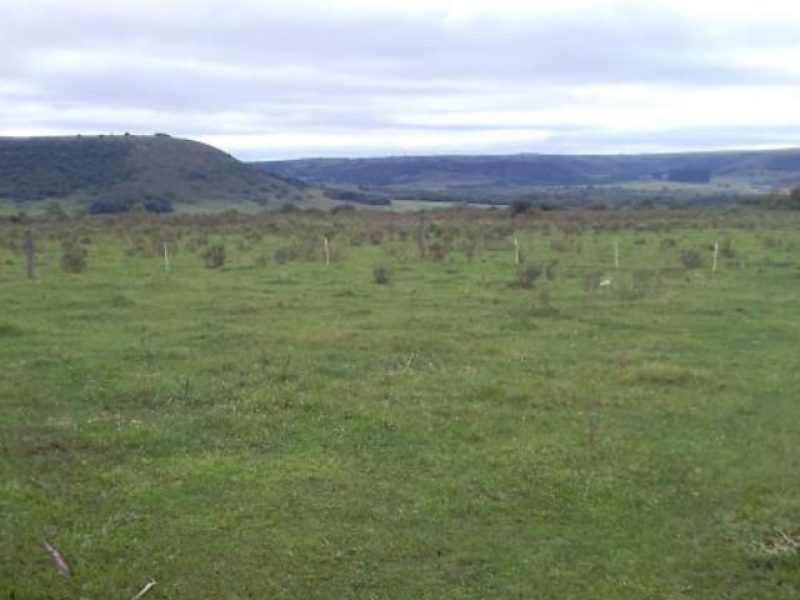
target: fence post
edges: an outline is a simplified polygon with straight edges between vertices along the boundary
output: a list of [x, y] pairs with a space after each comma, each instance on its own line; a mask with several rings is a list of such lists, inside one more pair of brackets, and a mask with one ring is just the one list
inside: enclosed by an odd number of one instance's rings
[[717, 271], [718, 265], [719, 243], [718, 241], [715, 241], [714, 248], [713, 260], [712, 269], [712, 273], [716, 273]]

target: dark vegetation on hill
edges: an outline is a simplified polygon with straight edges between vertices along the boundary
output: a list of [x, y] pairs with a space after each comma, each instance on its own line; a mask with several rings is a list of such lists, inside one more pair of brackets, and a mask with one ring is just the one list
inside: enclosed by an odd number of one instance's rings
[[356, 190], [361, 193], [432, 200], [465, 200], [490, 203], [503, 202], [522, 196], [530, 200], [583, 205], [601, 201], [615, 201], [623, 204], [644, 201], [722, 203], [748, 196], [777, 192], [800, 182], [800, 149], [770, 151], [751, 151], [634, 155], [544, 155], [395, 157], [360, 159], [313, 159], [254, 163], [265, 171], [292, 177], [314, 184]]
[[157, 133], [153, 136], [83, 136], [31, 138], [0, 138], [0, 202], [32, 203], [50, 200], [79, 202], [90, 214], [118, 213], [138, 209], [156, 213], [172, 212], [177, 205], [206, 204], [234, 208], [248, 202], [276, 208], [330, 207], [340, 203], [382, 206], [397, 200], [419, 200], [503, 204], [524, 203], [545, 207], [683, 206], [751, 201], [773, 205], [787, 204], [791, 196], [776, 194], [800, 183], [800, 150], [601, 156], [569, 156], [547, 155], [400, 157], [369, 159], [320, 159], [243, 163], [214, 147]]
[[167, 212], [173, 203], [192, 203], [204, 201], [232, 202], [247, 201], [262, 203], [302, 203], [309, 194], [308, 186], [260, 171], [208, 145], [160, 134], [153, 136], [90, 136], [23, 138], [0, 138], [0, 199], [22, 202], [62, 199], [85, 201], [92, 212], [117, 212], [139, 205], [155, 212]]

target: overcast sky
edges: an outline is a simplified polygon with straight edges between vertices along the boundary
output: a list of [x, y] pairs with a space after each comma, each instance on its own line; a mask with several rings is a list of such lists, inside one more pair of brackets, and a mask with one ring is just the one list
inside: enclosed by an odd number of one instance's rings
[[243, 159], [406, 154], [539, 152], [602, 153], [800, 146], [800, 1], [638, 0], [400, 0], [288, 0], [0, 0], [0, 135], [33, 135], [166, 132], [211, 143]]

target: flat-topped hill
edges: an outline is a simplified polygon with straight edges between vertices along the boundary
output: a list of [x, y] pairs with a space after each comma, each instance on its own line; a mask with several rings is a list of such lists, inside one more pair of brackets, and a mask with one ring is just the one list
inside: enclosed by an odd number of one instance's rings
[[0, 138], [0, 199], [24, 202], [60, 199], [130, 203], [158, 200], [174, 203], [221, 202], [295, 203], [301, 204], [314, 193], [307, 186], [266, 173], [246, 164], [215, 148], [202, 143], [157, 134], [152, 136], [123, 135], [17, 138]]

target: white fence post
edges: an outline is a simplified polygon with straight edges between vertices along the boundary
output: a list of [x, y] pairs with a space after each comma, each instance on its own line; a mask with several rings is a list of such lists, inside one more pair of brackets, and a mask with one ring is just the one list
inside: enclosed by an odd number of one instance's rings
[[712, 273], [716, 273], [717, 272], [718, 264], [719, 246], [719, 242], [715, 240], [714, 249], [712, 269]]

